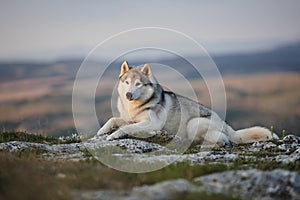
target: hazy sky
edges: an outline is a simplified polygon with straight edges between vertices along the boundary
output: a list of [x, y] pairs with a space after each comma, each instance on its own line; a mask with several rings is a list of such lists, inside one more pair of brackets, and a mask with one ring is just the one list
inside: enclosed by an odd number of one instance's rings
[[[282, 43], [300, 41], [300, 0], [255, 0], [247, 1], [237, 0], [217, 1], [213, 0], [201, 1], [179, 1], [171, 0], [167, 1], [157, 0], [150, 1], [134, 0], [128, 1], [122, 0], [106, 1], [52, 0], [46, 1], [38, 0], [34, 1], [30, 0], [6, 1], [0, 0], [0, 59], [4, 60], [21, 59], [36, 59], [40, 60], [68, 56], [84, 56], [99, 43], [111, 36], [125, 30], [141, 27], [160, 27], [174, 29], [190, 36], [200, 43], [211, 53], [228, 53], [236, 51], [244, 52], [267, 48]], [[119, 45], [125, 45], [136, 42], [132, 39]], [[175, 45], [177, 41], [165, 41]]]

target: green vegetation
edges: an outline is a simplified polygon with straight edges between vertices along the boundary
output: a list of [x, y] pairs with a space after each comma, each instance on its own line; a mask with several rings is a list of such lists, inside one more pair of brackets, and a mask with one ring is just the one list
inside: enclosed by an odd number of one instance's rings
[[71, 161], [57, 162], [43, 160], [39, 159], [32, 155], [28, 154], [20, 154], [0, 152], [0, 167], [1, 171], [0, 176], [0, 199], [16, 199], [20, 198], [27, 199], [57, 199], [66, 198], [71, 195], [72, 191], [77, 190], [87, 190], [108, 189], [125, 190], [130, 189], [135, 186], [140, 186], [146, 184], [151, 184], [170, 179], [183, 178], [191, 180], [195, 177], [215, 172], [219, 172], [229, 169], [226, 165], [221, 164], [191, 165], [187, 163], [174, 164], [157, 171], [149, 173], [136, 174], [120, 172], [105, 166], [95, 160], [83, 161], [75, 162]]
[[284, 128], [281, 133], [282, 137], [283, 138], [284, 138], [286, 134], [286, 130]]
[[[0, 199], [66, 199], [70, 198], [70, 194], [67, 189], [68, 189], [65, 185], [60, 183], [60, 180], [55, 177], [55, 171], [51, 167], [50, 163], [38, 160], [37, 158], [31, 155], [25, 158], [24, 157], [20, 157], [16, 154], [12, 154], [8, 153], [0, 152]], [[51, 166], [55, 166], [54, 162]]]
[[65, 137], [60, 139], [58, 138], [40, 135], [27, 133], [26, 132], [16, 131], [3, 131], [5, 132], [0, 132], [0, 143], [4, 142], [17, 141], [31, 142], [38, 143], [57, 144], [61, 144], [76, 143], [82, 141], [78, 138], [80, 137], [73, 136], [75, 137]]
[[27, 132], [15, 131], [17, 132], [12, 131], [8, 132], [4, 131], [5, 132], [0, 133], [0, 142], [20, 141], [29, 142], [41, 143], [58, 144], [60, 143], [60, 141], [58, 138], [50, 137], [40, 135], [25, 133]]
[[[233, 153], [238, 154], [238, 158], [233, 161], [227, 162], [229, 161], [224, 161], [223, 159], [217, 160], [214, 161], [218, 163], [228, 164], [230, 169], [239, 170], [245, 170], [254, 168], [256, 169], [265, 170], [284, 169], [292, 171], [296, 171], [300, 173], [300, 166], [298, 162], [290, 163], [286, 164], [277, 162], [275, 159], [275, 157], [281, 154], [286, 156], [286, 152], [283, 151], [276, 148], [271, 148], [265, 149], [262, 151], [249, 151], [247, 148], [252, 144], [243, 144], [245, 145], [240, 145], [230, 148], [226, 148], [226, 153]], [[220, 148], [215, 148], [212, 150], [217, 151], [224, 151], [224, 149]], [[289, 154], [293, 153], [296, 149], [296, 148], [289, 152]], [[272, 141], [272, 142], [276, 143], [277, 141], [276, 140]], [[209, 161], [207, 162], [211, 162], [213, 161]]]
[[[206, 147], [208, 148], [206, 148], [202, 146], [203, 145], [196, 143], [198, 142], [193, 142], [189, 147], [184, 153], [185, 154], [192, 154], [197, 153], [202, 151], [206, 151], [212, 148]], [[219, 147], [218, 150], [220, 150]]]
[[[103, 189], [128, 190], [136, 186], [149, 185], [163, 181], [172, 179], [183, 178], [192, 181], [193, 178], [217, 172], [222, 172], [228, 170], [233, 170], [254, 168], [265, 170], [270, 170], [278, 168], [282, 168], [300, 172], [300, 167], [296, 163], [288, 164], [279, 164], [274, 161], [266, 161], [262, 162], [257, 160], [248, 160], [242, 157], [231, 163], [227, 163], [223, 161], [210, 162], [206, 162], [200, 165], [193, 165], [188, 162], [179, 163], [170, 165], [160, 170], [148, 173], [143, 173], [137, 174], [121, 172], [110, 168], [93, 159], [78, 162], [70, 161], [50, 161], [39, 159], [34, 154], [24, 153], [14, 153], [0, 152], [0, 199], [67, 199], [71, 196], [73, 191], [84, 190], [98, 190]], [[216, 198], [229, 199], [233, 197], [221, 196], [215, 194], [195, 193], [177, 193], [170, 199], [196, 199], [200, 197], [203, 199], [212, 199]]]
[[[124, 173], [108, 167], [93, 158], [90, 151], [83, 149], [82, 151], [88, 159], [76, 162], [70, 160], [62, 161], [51, 161], [46, 159], [42, 159], [41, 154], [45, 152], [35, 149], [31, 149], [16, 153], [10, 153], [6, 151], [0, 151], [0, 199], [71, 199], [79, 191], [89, 191], [105, 189], [111, 189], [119, 191], [127, 191], [137, 186], [150, 185], [168, 180], [182, 178], [191, 181], [196, 177], [229, 170], [257, 169], [264, 170], [271, 170], [280, 168], [300, 172], [300, 166], [298, 162], [286, 164], [279, 163], [272, 158], [279, 154], [284, 153], [275, 148], [271, 147], [262, 151], [249, 151], [249, 144], [245, 144], [226, 149], [222, 148], [214, 148], [213, 151], [217, 152], [232, 153], [237, 154], [238, 158], [233, 161], [222, 159], [207, 160], [201, 164], [195, 164], [188, 162], [174, 163], [159, 170], [147, 173]], [[66, 142], [67, 138], [61, 139], [31, 134], [23, 132], [2, 132], [0, 135], [0, 142], [17, 141], [21, 141], [54, 144], [60, 144]], [[170, 199], [240, 199], [234, 195], [214, 194], [210, 194], [203, 192], [176, 192]], [[167, 139], [159, 137], [147, 138], [153, 142], [163, 144], [167, 143]], [[187, 153], [196, 153], [203, 150], [196, 144], [192, 144]], [[103, 149], [103, 151], [111, 152], [111, 149]], [[71, 142], [79, 142], [77, 139]]]
[[[221, 163], [200, 165], [192, 165], [188, 162], [173, 164], [160, 170], [148, 173], [140, 173], [138, 174], [121, 172], [107, 167], [91, 157], [90, 151], [83, 150], [87, 157], [91, 158], [85, 161], [73, 162], [75, 161], [50, 161], [42, 159], [38, 156], [41, 152], [37, 149], [31, 150], [15, 153], [11, 153], [4, 151], [0, 153], [0, 199], [70, 199], [74, 191], [81, 190], [93, 190], [106, 189], [127, 190], [137, 186], [141, 186], [147, 184], [152, 184], [163, 181], [172, 179], [183, 178], [192, 181], [193, 178], [203, 175], [228, 170], [228, 166]], [[56, 138], [22, 132], [0, 132], [1, 142], [17, 141], [21, 141], [52, 144], [61, 144], [63, 140]], [[204, 196], [210, 197], [210, 195], [199, 193]]]

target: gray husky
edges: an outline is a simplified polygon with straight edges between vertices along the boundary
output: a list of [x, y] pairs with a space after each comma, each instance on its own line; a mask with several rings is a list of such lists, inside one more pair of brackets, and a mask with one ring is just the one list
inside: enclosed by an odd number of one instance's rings
[[169, 91], [165, 91], [157, 81], [151, 72], [150, 66], [146, 63], [143, 67], [131, 68], [126, 61], [121, 66], [121, 71], [117, 88], [118, 92], [118, 100], [117, 107], [121, 117], [114, 117], [108, 120], [106, 124], [98, 131], [97, 135], [102, 135], [106, 133], [112, 132], [106, 139], [111, 140], [127, 136], [127, 135], [141, 137], [152, 135], [161, 130], [176, 134], [182, 138], [200, 142], [201, 141], [209, 145], [217, 145], [221, 146], [233, 143], [238, 144], [266, 140], [274, 138], [277, 139], [277, 135], [265, 128], [261, 127], [254, 127], [235, 131], [227, 124], [213, 111], [197, 102]]

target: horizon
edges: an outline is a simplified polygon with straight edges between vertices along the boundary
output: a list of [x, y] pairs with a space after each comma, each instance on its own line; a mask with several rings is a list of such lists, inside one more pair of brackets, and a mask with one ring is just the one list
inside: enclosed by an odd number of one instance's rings
[[[266, 46], [263, 48], [258, 48], [245, 51], [229, 51], [221, 53], [211, 53], [206, 49], [205, 49], [210, 57], [213, 59], [215, 58], [237, 56], [249, 56], [257, 54], [262, 54], [267, 53], [278, 50], [282, 48], [291, 47], [291, 46], [300, 45], [300, 40], [292, 43], [291, 42], [287, 43], [283, 43], [275, 45]], [[1, 59], [0, 57], [0, 64], [11, 64], [9, 63], [18, 64], [30, 63], [37, 64], [55, 63], [66, 62], [83, 62], [86, 57], [87, 57], [88, 53], [86, 55], [74, 56], [63, 55], [47, 59], [29, 58], [6, 59]], [[153, 59], [158, 61], [167, 60], [171, 60], [175, 58], [174, 55], [155, 55], [155, 54], [144, 60], [145, 60], [146, 63], [148, 60], [153, 60]], [[93, 60], [96, 62], [109, 62], [107, 61], [111, 58], [101, 58]], [[130, 57], [130, 59], [134, 62], [141, 62], [142, 60], [137, 56]], [[191, 53], [186, 55], [188, 55], [188, 57], [196, 57], [200, 56], [195, 54]]]
[[[2, 30], [0, 36], [0, 60], [25, 60], [48, 61], [68, 57], [73, 58], [84, 57], [96, 46], [111, 36], [127, 30], [144, 27], [159, 27], [171, 29], [188, 35], [202, 45], [210, 55], [245, 53], [268, 50], [281, 45], [300, 42], [300, 27], [296, 19], [300, 17], [300, 2], [291, 0], [290, 1], [270, 0], [262, 2], [257, 0], [249, 2], [241, 2], [234, 0], [224, 2], [218, 3], [214, 2], [192, 1], [188, 4], [179, 1], [149, 2], [141, 2], [137, 1], [125, 2], [121, 1], [104, 3], [100, 1], [94, 1], [84, 4], [79, 1], [73, 1], [71, 6], [67, 1], [45, 1], [41, 2], [33, 1], [1, 2], [0, 13], [0, 26]], [[126, 41], [122, 41], [106, 49], [105, 53], [109, 57], [114, 56], [114, 49], [121, 47], [130, 49], [130, 45], [136, 43], [135, 38]], [[165, 43], [171, 46], [179, 46], [188, 53], [193, 53], [188, 47], [173, 38], [169, 38]], [[155, 42], [162, 42], [157, 34]], [[142, 37], [147, 38], [147, 34]]]

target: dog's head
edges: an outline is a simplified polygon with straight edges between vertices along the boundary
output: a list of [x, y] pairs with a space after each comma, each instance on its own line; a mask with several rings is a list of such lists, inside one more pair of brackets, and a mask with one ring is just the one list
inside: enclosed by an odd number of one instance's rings
[[143, 99], [147, 98], [148, 95], [153, 93], [151, 68], [147, 63], [143, 67], [131, 68], [128, 64], [125, 60], [121, 66], [121, 70], [119, 78], [119, 95], [124, 95], [128, 101], [137, 100], [143, 101]]

